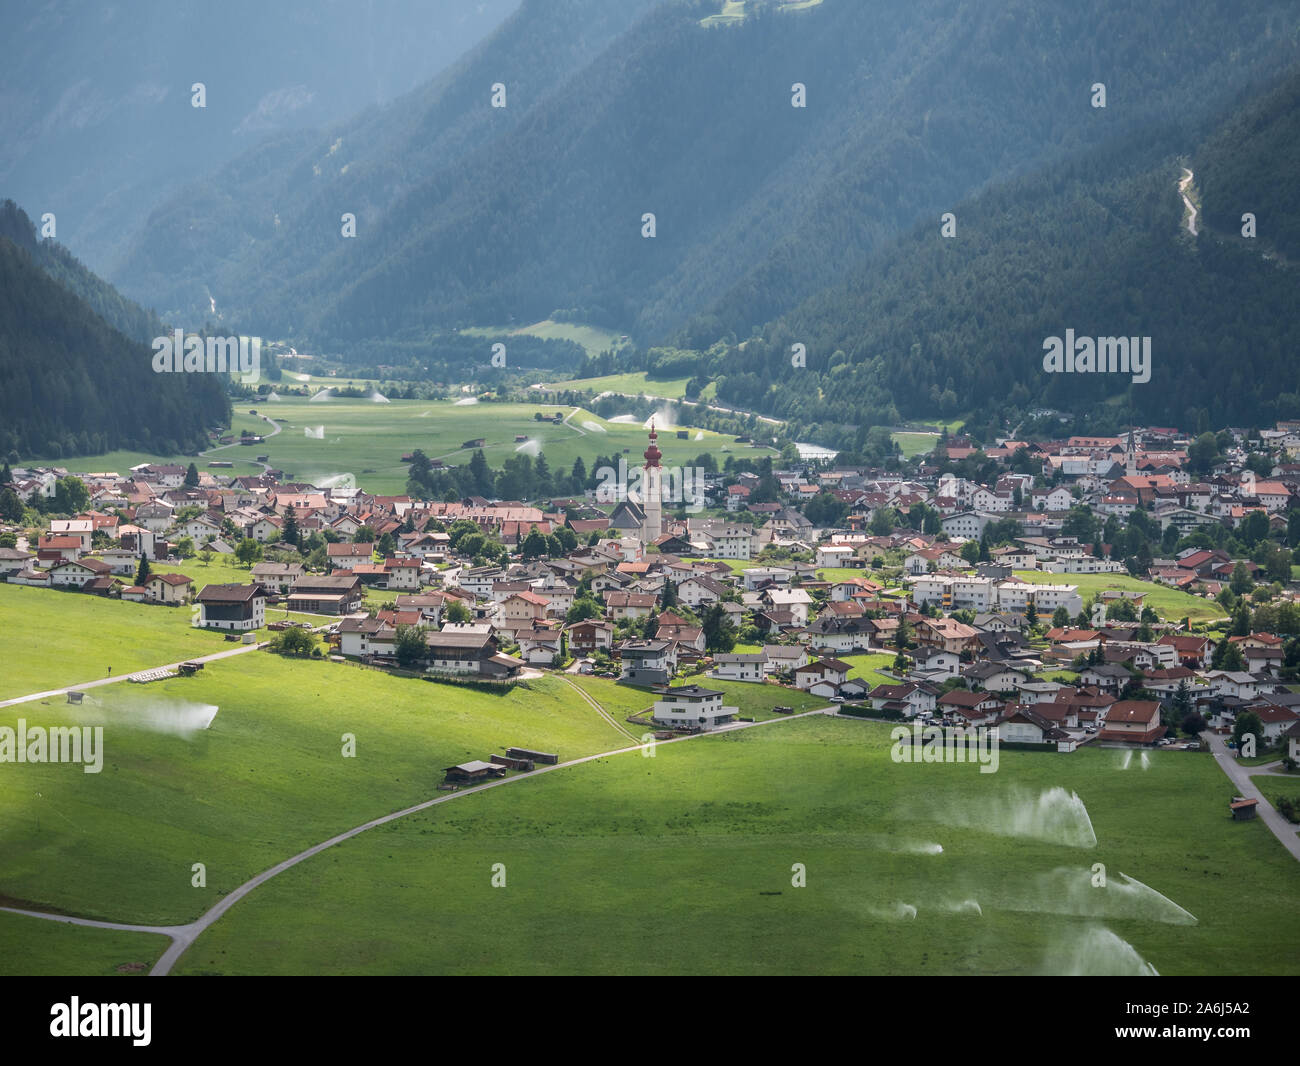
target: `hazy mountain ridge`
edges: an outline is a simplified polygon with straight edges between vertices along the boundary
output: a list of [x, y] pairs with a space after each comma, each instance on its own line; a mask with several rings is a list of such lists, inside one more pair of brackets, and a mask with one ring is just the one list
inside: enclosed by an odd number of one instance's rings
[[[256, 204], [230, 170], [212, 192], [225, 214], [175, 202], [137, 246], [126, 280], [130, 292], [164, 292], [157, 305], [199, 313], [210, 284], [218, 305], [249, 329], [288, 334], [327, 349], [355, 351], [395, 338], [412, 343], [451, 326], [538, 319], [558, 307], [583, 309], [592, 321], [631, 330], [645, 342], [690, 321], [680, 340], [701, 347], [730, 332], [739, 337], [837, 282], [919, 218], [931, 217], [982, 188], [1179, 112], [1192, 116], [1295, 56], [1294, 15], [1285, 5], [1261, 0], [1206, 15], [1164, 0], [1138, 12], [1117, 0], [1097, 0], [1046, 11], [1026, 0], [999, 7], [952, 0], [864, 5], [830, 1], [802, 13], [758, 13], [738, 25], [708, 30], [697, 21], [717, 6], [698, 0], [659, 4], [641, 21], [617, 27], [597, 0], [569, 0], [563, 5], [529, 4], [431, 91], [465, 130], [431, 173], [407, 166], [426, 136], [406, 103], [352, 122], [331, 164], [326, 141], [295, 158], [294, 178]], [[543, 66], [534, 92], [514, 87], [520, 68], [494, 58], [546, 34], [570, 44], [565, 65]], [[212, 235], [186, 244], [185, 260], [168, 259], [168, 231], [183, 235], [191, 225]], [[263, 231], [231, 240], [226, 218], [252, 214]], [[504, 111], [488, 107], [491, 81], [504, 80], [512, 93]], [[358, 214], [358, 238], [339, 237], [343, 210]], [[1107, 83], [1108, 108], [1089, 107], [1090, 85]], [[809, 108], [790, 107], [794, 82], [808, 85]], [[641, 239], [641, 217], [655, 212], [657, 237]], [[265, 230], [280, 203], [282, 236]], [[332, 164], [334, 177], [307, 173]], [[569, 40], [582, 26], [584, 47]]]
[[[435, 74], [503, 20], [519, 0], [385, 0], [360, 6], [348, 0], [280, 0], [276, 3], [233, 0], [217, 5], [190, 0], [134, 0], [129, 4], [89, 5], [73, 0], [44, 0], [6, 13], [0, 59], [0, 189], [37, 214], [52, 210], [59, 220], [59, 237], [100, 272], [110, 271], [149, 211], [173, 190], [213, 172], [262, 138], [338, 120], [373, 102], [389, 100]], [[206, 108], [191, 107], [191, 86], [200, 82], [207, 88]]]

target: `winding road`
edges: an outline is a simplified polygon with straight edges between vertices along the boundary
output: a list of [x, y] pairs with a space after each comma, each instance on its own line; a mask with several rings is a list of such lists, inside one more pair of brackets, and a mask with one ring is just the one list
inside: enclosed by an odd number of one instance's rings
[[[245, 447], [237, 441], [226, 445], [220, 445], [198, 452], [199, 457], [210, 457], [214, 453], [234, 447]], [[268, 423], [272, 428], [272, 432], [266, 434], [264, 439], [269, 439], [277, 435], [282, 431], [282, 427], [272, 418], [266, 415], [260, 414], [257, 417]], [[252, 465], [261, 467], [264, 474], [271, 469], [270, 463], [261, 463], [254, 460], [242, 460], [238, 462], [246, 462]]]
[[[642, 750], [645, 745], [637, 744], [538, 768], [531, 772], [498, 779], [443, 795], [371, 820], [321, 842], [265, 870], [230, 892], [196, 920], [182, 925], [160, 926], [111, 922], [2, 906], [0, 911], [40, 919], [93, 928], [163, 935], [171, 938], [171, 943], [149, 972], [151, 976], [166, 976], [196, 939], [238, 902], [262, 884], [300, 863], [368, 830], [469, 795], [534, 779], [544, 774], [614, 756]], [[820, 708], [790, 716], [752, 723], [737, 723], [711, 733], [701, 733], [654, 742], [659, 745], [683, 742], [717, 734], [789, 721], [811, 715], [833, 713], [834, 708]], [[623, 729], [602, 706], [577, 686], [567, 681], [616, 728]]]
[[1222, 737], [1214, 733], [1206, 732], [1201, 734], [1201, 742], [1208, 742], [1210, 751], [1241, 796], [1256, 799], [1258, 803], [1257, 813], [1259, 817], [1296, 859], [1300, 861], [1300, 838], [1297, 834], [1298, 827], [1287, 821], [1269, 802], [1251, 780], [1251, 770], [1259, 772], [1259, 768], [1240, 766]]

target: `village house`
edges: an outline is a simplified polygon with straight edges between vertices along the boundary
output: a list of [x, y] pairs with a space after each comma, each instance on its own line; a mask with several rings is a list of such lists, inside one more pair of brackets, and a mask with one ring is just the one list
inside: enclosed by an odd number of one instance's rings
[[664, 687], [658, 691], [652, 714], [652, 721], [659, 725], [685, 731], [709, 731], [732, 721], [738, 712], [738, 708], [722, 705], [724, 693], [694, 685], [672, 688]]
[[913, 665], [912, 674], [919, 679], [941, 682], [945, 679], [958, 676], [961, 660], [959, 654], [934, 646], [921, 646], [911, 653]]
[[426, 633], [428, 672], [477, 675], [489, 679], [506, 679], [516, 676], [524, 664], [522, 660], [499, 652], [496, 640], [489, 633], [451, 632], [445, 630]]
[[67, 520], [53, 519], [50, 523], [50, 536], [60, 538], [76, 538], [79, 542], [79, 552], [84, 553], [91, 551], [94, 524], [92, 519], [79, 519]]
[[376, 618], [360, 617], [348, 617], [339, 623], [336, 631], [340, 638], [340, 653], [347, 657], [362, 658], [374, 655], [391, 656], [395, 654], [396, 638], [396, 628]]
[[80, 538], [75, 536], [58, 536], [40, 535], [38, 539], [36, 556], [41, 565], [52, 566], [57, 563], [75, 561], [82, 553]]
[[845, 653], [869, 650], [872, 639], [878, 631], [878, 621], [861, 616], [839, 617], [823, 615], [807, 626], [807, 639], [813, 648]]
[[681, 603], [693, 609], [711, 605], [721, 600], [726, 591], [722, 584], [709, 577], [702, 575], [694, 575], [678, 583], [676, 587], [677, 597]]
[[448, 598], [446, 594], [434, 591], [413, 594], [399, 594], [395, 599], [394, 607], [399, 611], [415, 610], [418, 614], [421, 624], [428, 624], [436, 627], [440, 625], [443, 611]]
[[873, 710], [891, 712], [911, 718], [923, 713], [929, 714], [935, 711], [937, 704], [937, 689], [927, 684], [919, 684], [915, 682], [905, 682], [896, 684], [883, 683], [870, 690], [869, 697], [870, 704]]
[[999, 740], [1005, 743], [1055, 745], [1057, 752], [1067, 752], [1075, 750], [1077, 741], [1037, 709], [1015, 704], [997, 724]]
[[937, 699], [937, 709], [946, 716], [960, 716], [969, 725], [991, 725], [995, 723], [1004, 706], [1004, 701], [992, 693], [980, 691], [972, 691], [954, 688]]
[[332, 575], [306, 574], [296, 580], [291, 587], [287, 603], [288, 610], [308, 613], [346, 615], [360, 610], [362, 602], [362, 587], [360, 578], [346, 570]]
[[588, 619], [571, 624], [567, 630], [570, 650], [575, 654], [589, 655], [599, 651], [609, 652], [612, 647], [614, 627], [610, 621], [596, 619]]
[[637, 620], [647, 618], [656, 607], [657, 599], [654, 595], [649, 594], [622, 592], [609, 592], [605, 598], [608, 617], [612, 619], [630, 619]]
[[531, 629], [532, 623], [546, 618], [549, 611], [549, 602], [544, 598], [531, 591], [512, 592], [501, 602], [499, 613], [503, 623], [507, 628], [519, 628], [521, 623]]
[[185, 575], [177, 573], [152, 573], [147, 578], [144, 586], [149, 600], [160, 604], [177, 605], [187, 602], [193, 590], [194, 581]]
[[24, 551], [14, 548], [0, 548], [0, 579], [6, 578], [10, 575], [19, 573], [31, 566], [36, 559], [35, 553]]
[[281, 594], [287, 594], [294, 582], [303, 576], [306, 571], [301, 563], [260, 562], [253, 565], [251, 572], [252, 579], [262, 584], [268, 589]]
[[720, 680], [754, 682], [762, 682], [766, 675], [766, 667], [767, 658], [765, 653], [718, 653], [713, 656], [714, 665], [708, 676]]
[[535, 629], [523, 629], [515, 632], [515, 640], [518, 644], [522, 658], [527, 664], [537, 666], [550, 666], [560, 653], [562, 641], [561, 630]]
[[266, 590], [261, 584], [255, 582], [247, 585], [237, 584], [218, 584], [205, 586], [196, 598], [200, 608], [200, 627], [238, 631], [248, 631], [261, 628], [265, 623], [265, 610]]
[[778, 673], [791, 673], [811, 660], [806, 648], [800, 645], [767, 644], [762, 647], [765, 659], [763, 666], [765, 674], [770, 675]]
[[371, 564], [373, 559], [373, 545], [368, 543], [359, 544], [341, 543], [328, 543], [326, 547], [327, 556], [331, 569], [345, 569], [350, 570], [359, 565]]
[[67, 587], [84, 588], [92, 581], [102, 576], [111, 576], [111, 569], [108, 564], [100, 560], [88, 557], [84, 559], [57, 563], [49, 568], [50, 582], [53, 587]]
[[623, 643], [619, 649], [621, 660], [621, 671], [620, 682], [639, 685], [667, 684], [676, 670], [675, 642], [663, 640], [630, 640]]
[[795, 686], [800, 690], [828, 698], [840, 695], [840, 686], [847, 680], [852, 665], [837, 659], [828, 658], [816, 660], [794, 669]]
[[390, 590], [417, 590], [421, 587], [422, 565], [419, 560], [388, 558], [383, 562], [383, 568], [386, 580], [386, 587]]

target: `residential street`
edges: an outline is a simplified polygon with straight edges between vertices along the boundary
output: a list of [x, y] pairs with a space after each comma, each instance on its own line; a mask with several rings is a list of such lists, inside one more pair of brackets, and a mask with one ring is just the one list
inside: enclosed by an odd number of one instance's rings
[[1277, 812], [1250, 780], [1251, 772], [1260, 770], [1254, 767], [1240, 767], [1223, 738], [1207, 731], [1201, 735], [1202, 742], [1208, 742], [1210, 750], [1241, 796], [1259, 800], [1258, 815], [1296, 859], [1300, 862], [1300, 839], [1297, 835], [1297, 826], [1293, 825]]

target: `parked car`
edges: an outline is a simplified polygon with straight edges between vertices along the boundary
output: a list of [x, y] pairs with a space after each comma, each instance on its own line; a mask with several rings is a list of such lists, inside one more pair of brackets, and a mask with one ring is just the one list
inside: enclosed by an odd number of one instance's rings
[[829, 697], [829, 702], [834, 703], [841, 703], [845, 702], [845, 697], [836, 695], [836, 696]]
[[1201, 746], [1199, 742], [1193, 742], [1189, 743], [1185, 746], [1185, 750], [1193, 751], [1197, 751], [1201, 750]]

